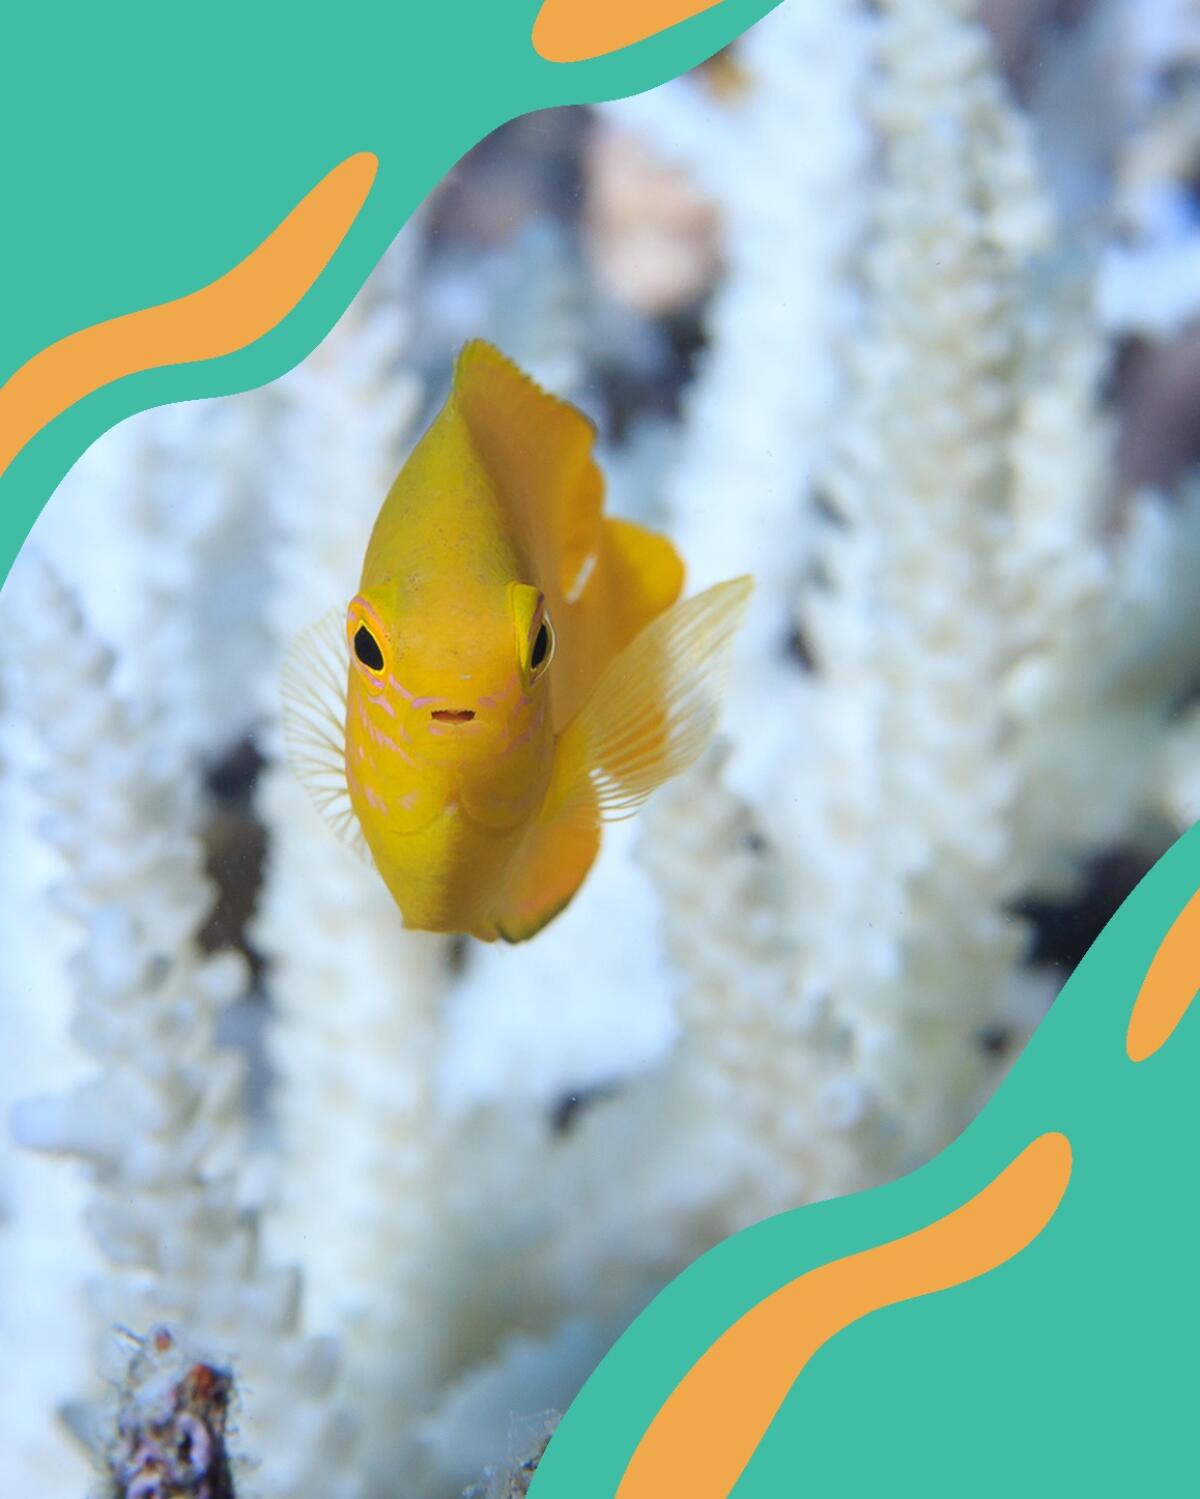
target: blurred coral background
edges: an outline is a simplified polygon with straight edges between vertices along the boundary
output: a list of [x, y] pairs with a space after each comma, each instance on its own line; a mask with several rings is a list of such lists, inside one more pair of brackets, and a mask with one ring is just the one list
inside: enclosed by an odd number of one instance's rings
[[[243, 1495], [410, 1499], [524, 1492], [519, 1471], [609, 1344], [665, 1282], [713, 1243], [768, 1214], [896, 1177], [953, 1140], [996, 1088], [1087, 947], [1141, 875], [1200, 811], [1200, 8], [1194, 0], [787, 0], [729, 49], [671, 85], [613, 104], [516, 119], [471, 151], [421, 207], [322, 346], [274, 386], [131, 417], [86, 452], [49, 503], [2, 592], [0, 1076], [0, 1492], [69, 1499], [96, 1477], [106, 1494], [201, 1493], [202, 1472], [137, 1489], [180, 1420], [199, 1422]], [[687, 559], [690, 589], [748, 570], [759, 579], [716, 745], [633, 822], [614, 826], [579, 898], [531, 944], [511, 949], [405, 931], [379, 878], [332, 839], [280, 757], [277, 675], [291, 638], [354, 592], [366, 535], [398, 466], [444, 398], [456, 348], [483, 335], [595, 420], [611, 508], [669, 531]], [[231, 1421], [187, 1404], [197, 1361], [234, 1374]]]

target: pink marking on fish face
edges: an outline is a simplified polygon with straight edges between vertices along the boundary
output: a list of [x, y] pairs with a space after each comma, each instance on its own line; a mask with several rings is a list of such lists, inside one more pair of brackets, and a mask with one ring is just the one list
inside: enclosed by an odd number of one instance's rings
[[375, 744], [395, 752], [399, 752], [399, 744], [374, 724], [368, 721], [366, 727], [368, 735]]
[[414, 696], [395, 676], [389, 673], [388, 680], [389, 685], [405, 699], [410, 704], [414, 704]]
[[397, 804], [401, 810], [407, 811], [411, 809], [416, 802], [418, 793], [414, 790], [409, 792], [397, 799]]
[[545, 702], [543, 698], [538, 704], [535, 712], [531, 715], [525, 729], [518, 735], [511, 739], [499, 753], [497, 758], [503, 758], [529, 741], [532, 736], [543, 724], [545, 717]]
[[358, 617], [360, 623], [364, 619], [372, 627], [375, 632], [386, 637], [388, 633], [377, 610], [362, 594], [355, 596], [348, 604], [346, 614], [346, 627], [348, 638], [352, 638], [351, 626]]
[[419, 709], [428, 705], [443, 700], [436, 695], [417, 698], [411, 696], [409, 700], [410, 705], [414, 710]]
[[366, 723], [366, 709], [368, 705], [372, 708], [381, 709], [386, 715], [394, 720], [396, 716], [396, 709], [385, 694], [382, 684], [374, 685], [368, 682], [369, 693], [366, 698], [355, 694], [356, 710]]
[[501, 707], [520, 689], [520, 674], [514, 672], [499, 692], [493, 695], [483, 697], [479, 700], [482, 707], [494, 709]]
[[387, 813], [387, 802], [368, 784], [364, 789], [366, 799], [369, 805], [377, 811], [381, 813]]
[[[367, 713], [363, 704], [358, 702], [355, 709], [356, 714], [371, 742], [377, 746], [397, 756], [410, 767], [415, 769], [419, 768], [418, 761], [405, 751], [403, 747], [380, 728]], [[402, 738], [408, 738], [401, 725], [399, 731]], [[363, 749], [359, 745], [359, 756], [363, 759]]]

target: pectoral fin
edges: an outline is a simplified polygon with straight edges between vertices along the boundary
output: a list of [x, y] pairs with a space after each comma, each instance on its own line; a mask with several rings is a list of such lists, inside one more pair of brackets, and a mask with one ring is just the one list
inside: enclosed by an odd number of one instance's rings
[[351, 803], [345, 772], [345, 734], [346, 688], [349, 659], [343, 627], [344, 612], [336, 607], [296, 638], [285, 659], [281, 682], [283, 736], [289, 764], [315, 806], [339, 839], [368, 864], [374, 864]]
[[588, 702], [559, 737], [554, 778], [547, 797], [546, 815], [584, 825], [599, 820], [617, 820], [632, 815], [658, 786], [685, 770], [700, 756], [716, 724], [733, 641], [753, 589], [753, 579], [742, 577], [713, 586], [700, 594], [675, 604], [651, 622], [609, 665]]

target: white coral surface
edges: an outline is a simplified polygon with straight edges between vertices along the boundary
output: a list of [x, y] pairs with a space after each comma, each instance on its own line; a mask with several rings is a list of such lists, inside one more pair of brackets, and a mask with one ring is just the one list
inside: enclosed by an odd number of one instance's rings
[[[74, 1035], [97, 1069], [65, 1096], [27, 1099], [15, 1110], [13, 1128], [20, 1145], [86, 1161], [91, 1182], [85, 1221], [108, 1266], [89, 1281], [88, 1294], [101, 1343], [117, 1328], [177, 1322], [220, 1363], [238, 1366], [245, 1381], [243, 1438], [263, 1459], [256, 1479], [264, 1495], [335, 1495], [350, 1499], [362, 1489], [343, 1464], [353, 1426], [327, 1397], [337, 1365], [329, 1344], [300, 1337], [297, 1273], [261, 1263], [256, 1220], [239, 1205], [236, 1169], [243, 1134], [241, 1057], [216, 1042], [217, 1013], [244, 987], [243, 965], [235, 955], [200, 956], [192, 936], [212, 897], [202, 869], [185, 761], [165, 716], [134, 710], [111, 692], [111, 657], [91, 636], [53, 574], [28, 568], [15, 606], [22, 622], [13, 690], [46, 755], [36, 781], [48, 808], [41, 830], [66, 864], [56, 897], [85, 934], [66, 965], [75, 999]], [[74, 670], [70, 713], [62, 713], [59, 681], [35, 665], [64, 647]]]

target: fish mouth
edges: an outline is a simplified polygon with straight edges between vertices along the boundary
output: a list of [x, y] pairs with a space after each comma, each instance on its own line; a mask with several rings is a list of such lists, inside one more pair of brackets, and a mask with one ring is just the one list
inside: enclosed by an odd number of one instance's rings
[[446, 723], [464, 723], [472, 721], [475, 717], [475, 710], [442, 709], [431, 711], [431, 718], [436, 721]]

